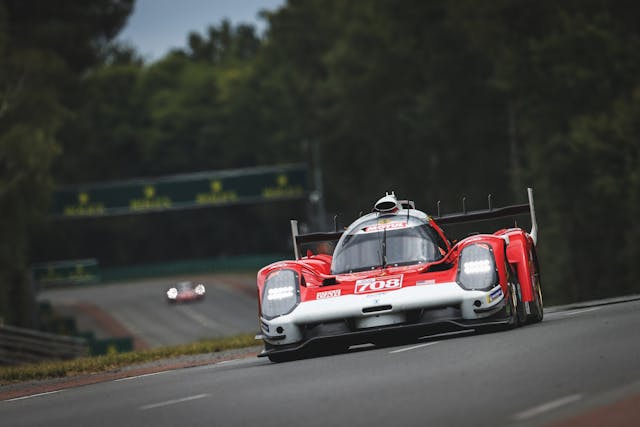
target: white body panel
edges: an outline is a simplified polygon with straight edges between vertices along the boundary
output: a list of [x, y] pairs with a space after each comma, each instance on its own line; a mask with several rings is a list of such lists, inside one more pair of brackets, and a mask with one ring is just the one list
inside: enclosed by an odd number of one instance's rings
[[[344, 319], [356, 319], [358, 327], [363, 328], [397, 324], [407, 310], [438, 308], [449, 306], [457, 306], [461, 311], [463, 320], [480, 319], [492, 315], [501, 308], [504, 296], [499, 285], [488, 291], [471, 291], [463, 289], [455, 282], [429, 285], [413, 286], [392, 291], [355, 295], [348, 295], [331, 298], [302, 302], [290, 313], [270, 320], [261, 318], [262, 323], [268, 326], [269, 333], [263, 333], [263, 339], [272, 344], [277, 345], [296, 343], [303, 339], [301, 328], [303, 325], [337, 321]], [[384, 306], [391, 306], [383, 310], [366, 313], [362, 310]], [[268, 335], [275, 336], [286, 335], [285, 339], [270, 340]]]

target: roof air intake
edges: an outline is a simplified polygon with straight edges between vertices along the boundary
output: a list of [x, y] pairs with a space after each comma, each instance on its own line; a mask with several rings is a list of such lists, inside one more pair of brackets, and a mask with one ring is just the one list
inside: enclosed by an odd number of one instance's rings
[[396, 198], [396, 197], [393, 191], [391, 194], [388, 193], [382, 198], [377, 201], [374, 206], [374, 210], [380, 212], [392, 212], [401, 208], [400, 204]]

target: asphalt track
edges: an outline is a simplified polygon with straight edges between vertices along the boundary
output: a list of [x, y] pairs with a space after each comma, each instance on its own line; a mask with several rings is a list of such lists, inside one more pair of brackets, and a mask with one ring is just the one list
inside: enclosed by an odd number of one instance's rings
[[[398, 347], [353, 349], [346, 353], [274, 365], [265, 359], [250, 358], [90, 385], [0, 402], [0, 421], [3, 426], [39, 426], [58, 427], [74, 425], [109, 426], [284, 426], [368, 426], [372, 425], [419, 426], [545, 426], [598, 408], [601, 413], [624, 398], [631, 415], [629, 426], [636, 425], [640, 415], [640, 301], [576, 308], [548, 313], [542, 323], [501, 333], [432, 338]], [[584, 425], [584, 421], [574, 421], [564, 425]]]
[[[237, 275], [187, 276], [170, 279], [152, 279], [135, 282], [48, 290], [40, 293], [37, 299], [50, 302], [59, 313], [75, 317], [80, 332], [91, 331], [99, 338], [130, 336], [135, 337], [139, 348], [157, 347], [189, 343], [197, 340], [246, 333], [254, 333], [257, 329], [255, 286], [255, 274]], [[165, 292], [176, 282], [181, 280], [188, 280], [205, 283], [207, 292], [205, 299], [201, 301], [176, 305], [168, 305]]]

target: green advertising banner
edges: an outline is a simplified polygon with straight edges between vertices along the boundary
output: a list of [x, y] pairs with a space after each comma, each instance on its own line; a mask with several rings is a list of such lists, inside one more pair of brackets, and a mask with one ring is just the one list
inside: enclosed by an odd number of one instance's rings
[[31, 265], [32, 276], [35, 283], [40, 287], [45, 287], [57, 285], [84, 284], [88, 284], [97, 283], [100, 279], [98, 263], [96, 259], [80, 259], [78, 260], [67, 260], [37, 264]]
[[133, 214], [158, 211], [238, 204], [301, 198], [308, 196], [307, 167], [303, 164], [217, 171], [178, 175], [156, 178], [91, 184], [62, 188], [55, 192], [52, 216], [56, 218], [70, 218]]

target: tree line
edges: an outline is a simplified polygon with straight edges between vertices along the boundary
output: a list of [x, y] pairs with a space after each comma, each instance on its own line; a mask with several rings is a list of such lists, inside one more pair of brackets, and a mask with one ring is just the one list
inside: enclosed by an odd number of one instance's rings
[[62, 224], [46, 221], [49, 196], [56, 185], [304, 161], [321, 165], [327, 212], [340, 213], [347, 223], [385, 192], [393, 190], [432, 214], [439, 199], [445, 212], [459, 210], [459, 197], [466, 196], [469, 209], [484, 207], [488, 193], [501, 205], [526, 201], [526, 186], [535, 187], [540, 233], [540, 254], [546, 296], [554, 303], [637, 291], [640, 248], [640, 144], [638, 134], [640, 111], [639, 3], [628, 0], [509, 1], [390, 1], [288, 0], [280, 9], [263, 12], [267, 32], [259, 36], [251, 25], [214, 22], [206, 32], [185, 35], [185, 46], [149, 64], [132, 47], [113, 41], [134, 5], [128, 0], [60, 2], [1, 0], [0, 7], [0, 215], [3, 240], [0, 244], [0, 309], [6, 319], [21, 322], [11, 303], [25, 297], [27, 265], [35, 260], [91, 255], [97, 251], [105, 263], [119, 264], [281, 249], [286, 245], [286, 224], [274, 226], [285, 210], [292, 216], [310, 216], [303, 205], [258, 206]]

